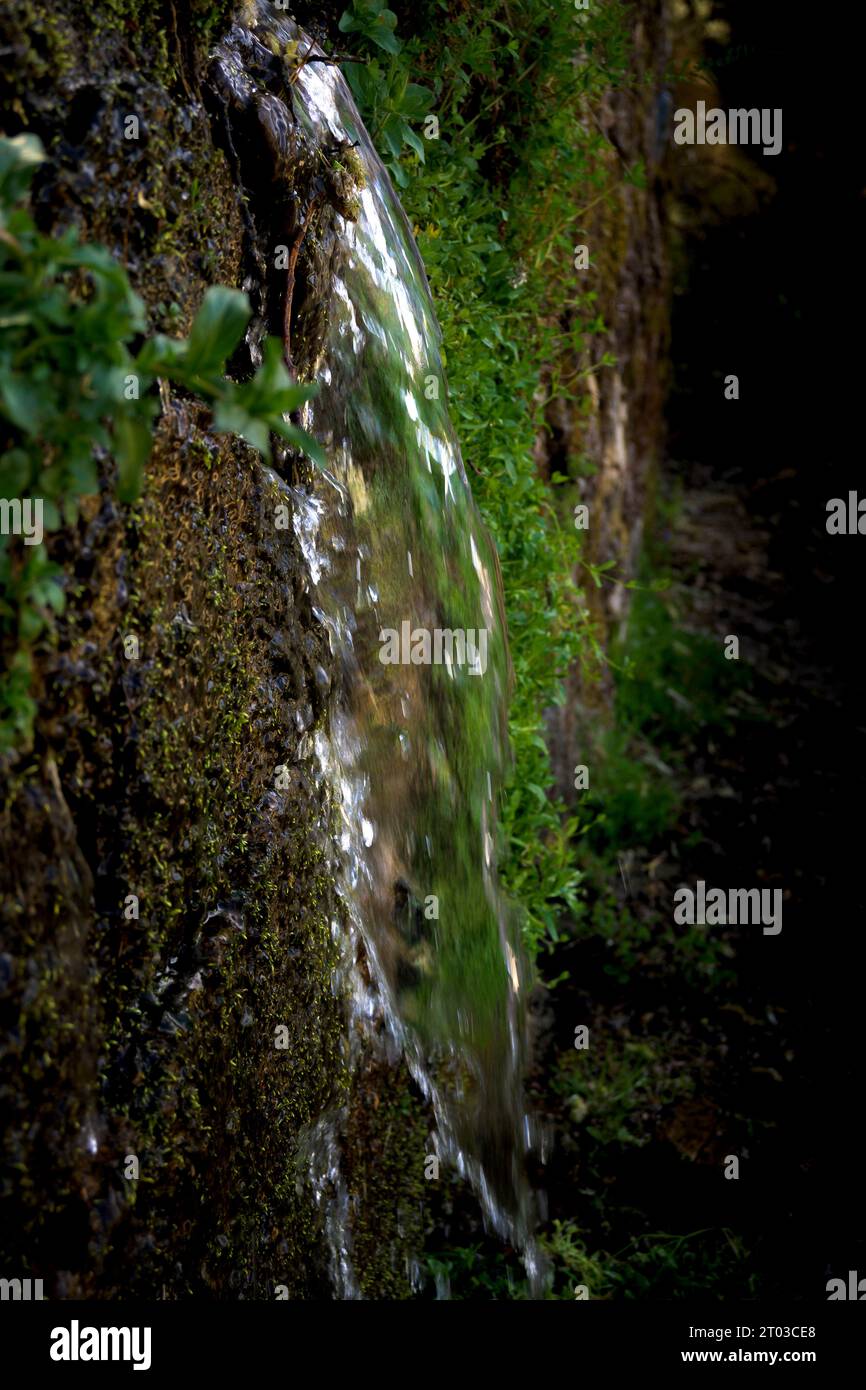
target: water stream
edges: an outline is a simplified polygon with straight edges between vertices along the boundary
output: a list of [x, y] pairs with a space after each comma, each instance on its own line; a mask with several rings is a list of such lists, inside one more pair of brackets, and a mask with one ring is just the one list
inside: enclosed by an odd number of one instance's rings
[[[403, 1056], [436, 1117], [430, 1152], [465, 1176], [478, 1194], [489, 1226], [522, 1248], [531, 1278], [537, 1279], [530, 1194], [523, 1167], [531, 1130], [522, 1097], [524, 968], [517, 924], [497, 881], [496, 809], [508, 762], [506, 716], [510, 671], [496, 551], [475, 506], [449, 414], [438, 323], [410, 226], [337, 67], [321, 63], [304, 65], [294, 85], [294, 115], [310, 145], [323, 150], [351, 141], [363, 171], [357, 220], [342, 219], [324, 353], [317, 375], [321, 390], [301, 421], [327, 447], [328, 467], [310, 491], [294, 488], [295, 529], [308, 564], [317, 615], [327, 629], [337, 668], [327, 733], [317, 734], [316, 753], [334, 798], [337, 866], [347, 921], [333, 924], [343, 943], [344, 971], [338, 985], [348, 999], [350, 1054], [368, 1047]], [[337, 1296], [359, 1296], [351, 1261], [350, 1203], [340, 1172], [339, 1115], [324, 1116], [309, 1146], [310, 1177], [324, 1210]], [[299, 31], [267, 10], [268, 29], [286, 45]], [[241, 67], [245, 52], [230, 40], [225, 51]]]

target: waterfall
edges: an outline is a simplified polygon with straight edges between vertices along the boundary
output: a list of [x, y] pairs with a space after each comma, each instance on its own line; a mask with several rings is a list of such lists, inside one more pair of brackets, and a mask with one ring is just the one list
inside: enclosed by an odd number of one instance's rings
[[[510, 671], [498, 558], [474, 502], [449, 413], [438, 326], [426, 277], [408, 222], [337, 65], [305, 62], [294, 73], [292, 112], [256, 83], [257, 32], [235, 26], [216, 54], [222, 80], [246, 106], [258, 99], [272, 130], [350, 170], [354, 187], [326, 256], [331, 289], [314, 372], [321, 389], [300, 420], [326, 448], [328, 464], [310, 488], [292, 487], [295, 531], [308, 565], [316, 615], [328, 632], [337, 668], [326, 731], [316, 734], [315, 751], [334, 805], [334, 864], [346, 913], [339, 932], [344, 965], [337, 987], [347, 1000], [350, 1060], [366, 1049], [404, 1058], [436, 1119], [430, 1155], [454, 1167], [474, 1186], [489, 1226], [520, 1247], [537, 1287], [538, 1257], [532, 1239], [532, 1202], [523, 1164], [532, 1133], [522, 1096], [524, 962], [515, 917], [497, 880], [497, 805], [509, 761], [506, 718]], [[323, 1116], [307, 1147], [312, 1187], [325, 1212], [335, 1290], [339, 1297], [359, 1296], [351, 1261], [350, 1202], [340, 1171], [339, 1115]], [[270, 49], [322, 56], [291, 22], [259, 7]]]

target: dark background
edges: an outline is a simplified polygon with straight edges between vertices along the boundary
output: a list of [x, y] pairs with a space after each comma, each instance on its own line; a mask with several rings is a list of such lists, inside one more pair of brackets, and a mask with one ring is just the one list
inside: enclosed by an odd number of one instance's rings
[[[748, 1182], [739, 1184], [743, 1226], [758, 1244], [769, 1289], [802, 1297], [821, 1271], [837, 1276], [866, 1267], [862, 1238], [863, 793], [864, 728], [860, 609], [866, 536], [828, 536], [826, 502], [859, 487], [866, 494], [858, 424], [863, 390], [859, 339], [863, 317], [864, 177], [862, 147], [861, 35], [853, 6], [832, 21], [782, 5], [729, 0], [730, 48], [706, 48], [718, 77], [721, 107], [782, 107], [783, 153], [771, 158], [749, 152], [777, 182], [776, 194], [760, 211], [691, 236], [674, 306], [672, 349], [674, 380], [668, 411], [670, 471], [687, 488], [733, 489], [768, 538], [765, 592], [751, 596], [760, 606], [766, 638], [742, 653], [758, 663], [771, 651], [790, 687], [787, 727], [754, 732], [744, 758], [748, 783], [721, 836], [728, 884], [752, 883], [759, 862], [792, 891], [780, 939], [754, 942], [740, 963], [742, 987], [752, 1002], [782, 999], [797, 1065], [778, 1098], [774, 1139], [753, 1149]], [[730, 372], [740, 376], [740, 401], [725, 401], [722, 383]]]

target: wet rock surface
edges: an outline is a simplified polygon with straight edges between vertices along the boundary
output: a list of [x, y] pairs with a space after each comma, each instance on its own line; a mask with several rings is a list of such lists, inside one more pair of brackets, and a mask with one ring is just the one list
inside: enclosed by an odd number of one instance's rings
[[[292, 531], [275, 529], [275, 508], [288, 502], [307, 465], [285, 455], [271, 474], [246, 444], [209, 433], [209, 414], [192, 402], [165, 395], [143, 499], [133, 513], [112, 501], [111, 475], [75, 525], [51, 538], [51, 553], [66, 573], [67, 610], [37, 660], [38, 714], [33, 748], [7, 760], [2, 770], [2, 969], [0, 973], [0, 1067], [4, 1122], [3, 1265], [44, 1278], [46, 1297], [272, 1297], [278, 1283], [297, 1298], [329, 1291], [321, 1232], [298, 1149], [302, 1133], [342, 1093], [342, 1009], [333, 989], [335, 900], [328, 862], [330, 811], [313, 767], [310, 734], [323, 716], [332, 658], [311, 613], [307, 571]], [[0, 16], [0, 45], [14, 54], [0, 88], [5, 131], [38, 133], [50, 156], [35, 187], [34, 205], [44, 231], [73, 225], [122, 259], [149, 310], [152, 330], [182, 334], [212, 282], [245, 287], [266, 327], [272, 306], [259, 273], [243, 170], [233, 160], [210, 67], [214, 44], [228, 28], [228, 5], [144, 6], [105, 2], [51, 14], [20, 4]], [[316, 287], [307, 273], [300, 301], [311, 319]], [[280, 170], [287, 196], [294, 184], [291, 153]], [[274, 1033], [285, 1025], [289, 1045], [277, 1048]], [[138, 117], [138, 137], [127, 138], [129, 115]]]

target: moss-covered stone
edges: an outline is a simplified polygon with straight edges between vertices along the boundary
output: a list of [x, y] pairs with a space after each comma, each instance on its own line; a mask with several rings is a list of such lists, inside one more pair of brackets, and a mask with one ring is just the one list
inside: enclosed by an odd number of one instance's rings
[[423, 1206], [425, 1198], [425, 1161], [428, 1151], [431, 1119], [404, 1066], [396, 1068], [368, 1059], [354, 1074], [346, 1135], [347, 1180], [354, 1198], [351, 1228], [354, 1258], [361, 1291], [365, 1298], [404, 1299], [413, 1295], [411, 1255], [423, 1248]]
[[[311, 755], [311, 733], [323, 717], [331, 664], [326, 642], [311, 613], [306, 574], [292, 530], [277, 529], [275, 508], [293, 501], [284, 482], [241, 442], [211, 435], [205, 409], [165, 395], [143, 501], [131, 512], [115, 503], [109, 463], [102, 494], [86, 502], [76, 525], [51, 537], [51, 555], [67, 576], [67, 611], [36, 660], [37, 725], [33, 752], [2, 767], [3, 944], [0, 959], [0, 1083], [10, 1164], [3, 1175], [3, 1267], [44, 1277], [47, 1296], [273, 1297], [279, 1284], [294, 1298], [328, 1293], [326, 1251], [305, 1171], [309, 1127], [346, 1092], [341, 1001], [334, 986], [339, 912], [329, 868], [329, 811]], [[28, 5], [0, 18], [0, 42], [21, 56], [0, 90], [6, 128], [38, 132], [50, 154], [35, 191], [36, 212], [45, 230], [73, 224], [124, 261], [157, 329], [184, 332], [210, 283], [242, 284], [253, 265], [249, 214], [219, 116], [205, 99], [208, 55], [231, 7], [95, 0], [49, 20]]]

